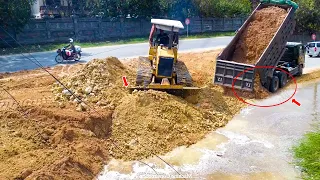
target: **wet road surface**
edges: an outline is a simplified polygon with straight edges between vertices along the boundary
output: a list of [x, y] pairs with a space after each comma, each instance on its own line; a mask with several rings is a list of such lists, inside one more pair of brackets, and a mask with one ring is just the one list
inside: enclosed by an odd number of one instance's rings
[[[189, 147], [180, 147], [162, 157], [173, 166], [179, 173], [187, 178], [198, 179], [228, 179], [232, 180], [253, 179], [270, 179], [274, 180], [293, 179], [299, 179], [300, 175], [300, 170], [292, 164], [294, 162], [291, 149], [306, 132], [312, 130], [315, 123], [319, 123], [320, 102], [320, 81], [316, 83], [300, 86], [294, 98], [301, 103], [300, 107], [294, 104], [290, 101], [280, 106], [268, 108], [250, 107], [245, 108], [228, 123], [227, 126], [209, 134], [206, 138]], [[101, 180], [112, 179], [135, 179], [139, 177], [157, 177], [151, 168], [138, 162], [121, 162], [113, 159], [105, 168], [105, 171], [97, 178]], [[176, 172], [157, 158], [152, 158], [143, 161], [154, 167], [157, 173], [166, 177], [179, 177]], [[254, 102], [268, 104], [275, 103], [291, 94], [294, 90], [288, 89], [277, 94], [268, 99]]]

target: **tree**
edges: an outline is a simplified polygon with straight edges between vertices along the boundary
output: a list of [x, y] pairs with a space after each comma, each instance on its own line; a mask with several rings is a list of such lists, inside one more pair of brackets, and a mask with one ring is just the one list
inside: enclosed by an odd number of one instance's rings
[[0, 0], [0, 24], [4, 26], [4, 27], [8, 29], [8, 28], [12, 29], [16, 32], [17, 32], [21, 31], [27, 22], [29, 21], [31, 13], [31, 5], [33, 4], [34, 0]]
[[251, 11], [251, 4], [249, 0], [196, 0], [198, 6], [200, 10], [200, 14], [204, 16], [205, 17], [226, 17], [243, 16], [247, 16]]
[[319, 32], [320, 30], [320, 4], [319, 5], [320, 1], [318, 0], [298, 0], [296, 1], [299, 6], [299, 8], [296, 13], [295, 15], [297, 24], [296, 27], [296, 31], [299, 32], [306, 32], [310, 33]]
[[187, 17], [200, 15], [198, 14], [199, 10], [198, 5], [195, 0], [178, 0], [172, 1], [173, 0], [169, 1], [168, 9], [167, 11], [169, 16], [172, 17], [180, 19], [184, 19]]

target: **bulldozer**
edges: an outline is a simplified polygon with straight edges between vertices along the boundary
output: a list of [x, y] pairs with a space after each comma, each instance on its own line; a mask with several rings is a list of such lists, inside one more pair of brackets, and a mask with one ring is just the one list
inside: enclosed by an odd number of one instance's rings
[[[152, 26], [149, 37], [149, 57], [139, 57], [139, 63], [137, 71], [136, 86], [130, 89], [132, 90], [149, 90], [147, 89], [162, 90], [168, 92], [172, 90], [176, 92], [180, 90], [200, 89], [192, 86], [192, 78], [186, 66], [182, 61], [178, 61], [179, 31], [180, 29], [184, 29], [183, 25], [180, 21], [163, 19], [151, 19]], [[155, 40], [154, 36], [159, 29], [160, 33]]]

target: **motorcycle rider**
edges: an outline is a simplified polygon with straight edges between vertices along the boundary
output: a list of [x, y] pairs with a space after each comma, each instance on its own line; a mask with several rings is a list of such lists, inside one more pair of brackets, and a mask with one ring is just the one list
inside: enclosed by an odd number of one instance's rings
[[71, 38], [69, 38], [69, 43], [65, 48], [72, 51], [71, 53], [75, 55], [75, 57], [76, 55], [77, 57], [76, 52], [74, 44], [74, 40]]

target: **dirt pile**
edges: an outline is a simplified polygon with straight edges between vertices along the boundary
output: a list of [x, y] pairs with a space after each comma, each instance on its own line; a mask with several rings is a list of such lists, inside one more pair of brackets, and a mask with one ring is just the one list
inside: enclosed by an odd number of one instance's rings
[[180, 55], [179, 59], [186, 64], [196, 85], [204, 88], [202, 90], [195, 92], [184, 98], [171, 95], [164, 92], [152, 91], [138, 91], [123, 98], [115, 109], [113, 116], [112, 134], [111, 138], [115, 143], [112, 147], [112, 156], [126, 160], [142, 159], [157, 154], [163, 154], [181, 145], [191, 145], [204, 137], [209, 132], [217, 128], [225, 125], [231, 117], [245, 105], [233, 96], [224, 96], [224, 89], [220, 86], [216, 86], [212, 85], [212, 80], [214, 73], [215, 59], [220, 51], [209, 51], [196, 54], [189, 53]]
[[[4, 87], [20, 102], [28, 101], [37, 103], [22, 104], [27, 115], [26, 119], [16, 110], [0, 109], [0, 179], [93, 179], [101, 170], [111, 157], [121, 158], [127, 160], [140, 159], [157, 154], [164, 154], [181, 145], [190, 145], [201, 139], [209, 132], [226, 124], [245, 104], [236, 99], [231, 90], [226, 91], [223, 87], [213, 85], [212, 80], [214, 73], [215, 60], [219, 51], [207, 51], [209, 52], [180, 54], [179, 59], [185, 62], [197, 86], [204, 87], [201, 91], [192, 94], [185, 98], [174, 96], [163, 92], [153, 91], [142, 91], [129, 94], [122, 84], [121, 77], [125, 74], [130, 82], [135, 80], [134, 74], [137, 59], [121, 64], [117, 59], [95, 60], [86, 65], [81, 65], [81, 71], [67, 71], [71, 74], [67, 74], [62, 65], [48, 70], [57, 77], [64, 76], [63, 80], [70, 88], [78, 93], [83, 99], [87, 99], [99, 114], [88, 112], [78, 112], [62, 90], [55, 86], [54, 95], [51, 90], [54, 80], [48, 75], [37, 70], [3, 75], [0, 84]], [[114, 104], [114, 110], [109, 110], [110, 106], [104, 109], [90, 98], [101, 97], [101, 101], [106, 101]], [[311, 75], [304, 76], [297, 82], [313, 79], [320, 78], [320, 72], [316, 72]], [[13, 101], [4, 93], [0, 93], [0, 106], [3, 101]], [[95, 91], [94, 96], [82, 92], [90, 85]], [[45, 101], [33, 101], [38, 99], [46, 98]], [[109, 92], [110, 96], [105, 97], [105, 91]], [[52, 101], [59, 96], [59, 101]], [[61, 101], [65, 103], [61, 109]]]
[[109, 159], [108, 150], [104, 147], [108, 147], [108, 143], [104, 140], [110, 132], [111, 120], [111, 113], [99, 112], [104, 117], [87, 116], [79, 112], [71, 110], [57, 108], [29, 107], [24, 107], [27, 116], [23, 117], [19, 112], [6, 110], [0, 112], [0, 137], [1, 141], [0, 154], [0, 179], [60, 179], [78, 177], [81, 179], [92, 179], [96, 174], [100, 172], [103, 162]]
[[115, 110], [113, 116], [113, 129], [111, 138], [116, 142], [121, 149], [114, 147], [112, 149], [112, 153], [115, 157], [127, 160], [131, 160], [144, 158], [154, 155], [151, 153], [162, 154], [171, 150], [176, 147], [183, 145], [190, 145], [203, 138], [206, 133], [211, 130], [225, 125], [227, 121], [225, 114], [217, 112], [203, 112], [199, 109], [191, 104], [187, 103], [183, 100], [167, 93], [149, 90], [151, 91], [139, 91], [132, 94], [121, 100], [120, 105]]
[[184, 53], [179, 55], [179, 60], [183, 61], [186, 64], [194, 82], [194, 85], [202, 87], [202, 86], [211, 85], [215, 70], [215, 66], [216, 58], [221, 50], [217, 50], [215, 51], [208, 51], [199, 53], [198, 52], [196, 56], [194, 53]]
[[233, 61], [242, 63], [255, 64], [261, 55], [272, 39], [278, 29], [285, 18], [287, 13], [284, 9], [277, 7], [268, 7], [262, 9], [258, 11], [254, 14], [253, 20], [244, 31], [237, 44], [232, 60]]
[[[123, 85], [122, 76], [126, 76], [129, 80], [133, 80], [133, 73], [132, 69], [125, 67], [116, 57], [110, 57], [105, 59], [95, 59], [89, 62], [81, 69], [73, 74], [69, 77], [64, 78], [62, 82], [73, 92], [74, 92], [76, 96], [80, 97], [82, 101], [95, 104], [109, 109], [113, 109], [118, 103], [127, 93], [127, 89]], [[70, 92], [69, 92], [58, 84], [57, 83], [53, 90], [56, 95], [55, 100], [61, 101], [62, 100], [78, 103], [75, 96], [71, 96]], [[85, 110], [84, 104], [78, 104], [78, 110]]]

